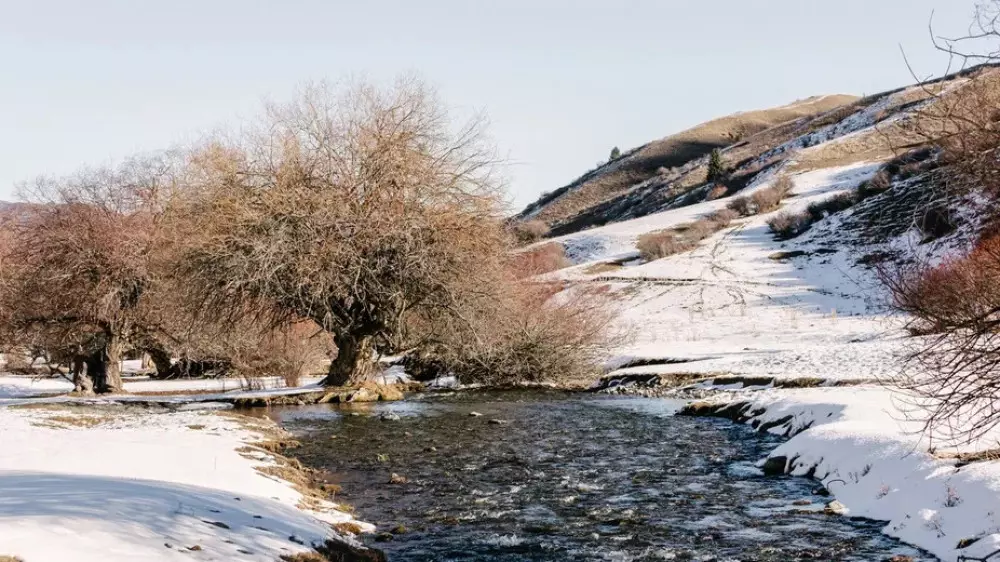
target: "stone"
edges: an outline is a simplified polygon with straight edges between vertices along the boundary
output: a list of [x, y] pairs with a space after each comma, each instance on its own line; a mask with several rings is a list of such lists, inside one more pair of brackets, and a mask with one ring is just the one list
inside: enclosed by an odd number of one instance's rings
[[503, 425], [508, 423], [510, 422], [506, 420], [496, 419], [490, 419], [488, 423], [490, 424], [497, 425]]
[[381, 401], [397, 401], [402, 400], [406, 397], [399, 388], [393, 385], [387, 385], [378, 387], [378, 396]]
[[832, 515], [843, 515], [847, 513], [849, 509], [839, 501], [835, 500], [828, 503], [824, 508], [824, 513]]
[[383, 413], [380, 417], [381, 421], [398, 421], [402, 418], [397, 414], [390, 412], [386, 412], [388, 413]]
[[347, 402], [357, 402], [361, 403], [366, 402], [374, 402], [379, 400], [379, 394], [372, 390], [366, 387], [362, 387], [350, 393], [347, 399]]
[[481, 417], [483, 414], [480, 413], [475, 411], [473, 411], [469, 413], [470, 418], [471, 417]]
[[770, 457], [765, 460], [761, 467], [762, 472], [766, 475], [780, 475], [784, 474], [787, 463], [787, 458], [783, 456], [776, 456], [774, 457]]
[[396, 473], [392, 473], [390, 477], [389, 484], [404, 484], [408, 483], [408, 479]]

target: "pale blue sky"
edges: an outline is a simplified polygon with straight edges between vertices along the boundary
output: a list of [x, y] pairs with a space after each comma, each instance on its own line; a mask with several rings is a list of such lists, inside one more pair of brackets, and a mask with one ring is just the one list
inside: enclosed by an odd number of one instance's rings
[[14, 183], [45, 173], [66, 173], [84, 164], [104, 164], [134, 152], [166, 147], [256, 112], [263, 98], [286, 99], [301, 82], [364, 74], [376, 80], [414, 71], [439, 89], [444, 99], [461, 113], [481, 108], [490, 115], [493, 135], [510, 162], [510, 184], [517, 206], [562, 185], [606, 157], [612, 145], [628, 148], [723, 114], [785, 103], [819, 93], [872, 93], [912, 81], [897, 47], [902, 43], [921, 74], [943, 71], [944, 62], [930, 46], [926, 26], [933, 8], [941, 31], [962, 31], [972, 10], [972, 0], [625, 0], [371, 1], [293, 0], [0, 0], [0, 198], [10, 198]]

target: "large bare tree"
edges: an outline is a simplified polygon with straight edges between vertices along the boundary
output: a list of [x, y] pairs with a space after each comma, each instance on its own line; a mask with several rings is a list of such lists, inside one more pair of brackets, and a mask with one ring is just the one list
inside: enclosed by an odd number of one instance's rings
[[385, 89], [363, 84], [335, 90], [325, 86], [308, 87], [294, 103], [269, 107], [265, 123], [237, 137], [218, 138], [202, 147], [192, 159], [191, 179], [184, 202], [173, 210], [179, 259], [175, 273], [186, 281], [199, 311], [219, 318], [252, 319], [277, 325], [292, 318], [310, 320], [332, 335], [337, 351], [325, 382], [330, 386], [362, 382], [371, 374], [375, 349], [391, 345], [410, 313], [418, 310], [460, 314], [457, 304], [468, 295], [483, 293], [492, 272], [503, 266], [507, 242], [500, 222], [500, 181], [494, 149], [483, 138], [481, 120], [455, 130], [432, 91], [417, 81], [404, 79]]
[[152, 329], [153, 303], [149, 297], [157, 285], [155, 258], [164, 204], [176, 185], [178, 159], [167, 153], [130, 159], [119, 166], [83, 171], [65, 178], [43, 178], [22, 187], [23, 197], [30, 202], [11, 229], [11, 239], [5, 249], [0, 277], [0, 303], [7, 328], [25, 341], [37, 340], [52, 350], [70, 350], [78, 356], [74, 363], [77, 391], [122, 392], [120, 361], [131, 342]]

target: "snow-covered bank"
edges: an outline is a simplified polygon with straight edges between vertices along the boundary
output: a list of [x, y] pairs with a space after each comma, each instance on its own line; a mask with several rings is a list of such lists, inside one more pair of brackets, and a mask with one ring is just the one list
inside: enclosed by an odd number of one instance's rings
[[49, 405], [29, 408], [0, 408], [0, 554], [15, 555], [29, 562], [65, 561], [208, 560], [274, 561], [283, 555], [306, 551], [333, 535], [331, 524], [353, 521], [349, 515], [336, 510], [334, 504], [309, 501], [310, 510], [303, 509], [304, 496], [288, 483], [265, 473], [279, 465], [273, 456], [251, 445], [265, 438], [258, 431], [237, 420], [208, 412], [153, 413], [125, 408], [75, 409]]
[[[959, 555], [982, 557], [1000, 549], [1000, 461], [985, 461], [959, 466], [948, 450], [936, 449], [934, 456], [917, 423], [906, 420], [897, 396], [880, 386], [831, 387], [739, 393], [729, 399], [745, 403], [741, 420], [774, 433], [793, 436], [770, 454], [769, 458], [784, 464], [788, 473], [800, 476], [813, 476], [824, 484], [834, 498], [846, 507], [844, 514], [887, 522], [883, 532], [928, 551], [945, 561], [955, 561]], [[997, 434], [965, 452], [980, 451], [997, 444]]]
[[[141, 377], [133, 377], [124, 379], [124, 390], [129, 393], [145, 393], [152, 394], [194, 392], [230, 392], [248, 390], [248, 381], [238, 378], [184, 379], [163, 381]], [[67, 394], [73, 390], [73, 383], [68, 378], [44, 376], [0, 375], [0, 399], [11, 398], [23, 398]], [[262, 390], [285, 389], [285, 380], [279, 377], [261, 377], [252, 380], [252, 388]], [[300, 382], [300, 387], [316, 385], [323, 377], [304, 377]]]

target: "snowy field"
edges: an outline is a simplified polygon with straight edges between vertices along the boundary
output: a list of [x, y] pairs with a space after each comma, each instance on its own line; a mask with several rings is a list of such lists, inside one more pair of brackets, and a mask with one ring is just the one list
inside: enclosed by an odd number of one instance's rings
[[237, 560], [274, 562], [282, 555], [308, 551], [311, 544], [321, 542], [331, 534], [331, 523], [351, 521], [351, 516], [336, 510], [334, 505], [310, 503], [308, 510], [299, 509], [304, 497], [285, 482], [257, 470], [278, 465], [264, 450], [245, 448], [265, 437], [234, 419], [207, 412], [156, 413], [130, 412], [122, 408], [68, 411], [52, 406], [0, 409], [0, 555], [16, 555], [27, 561], [128, 562], [139, 560]]

